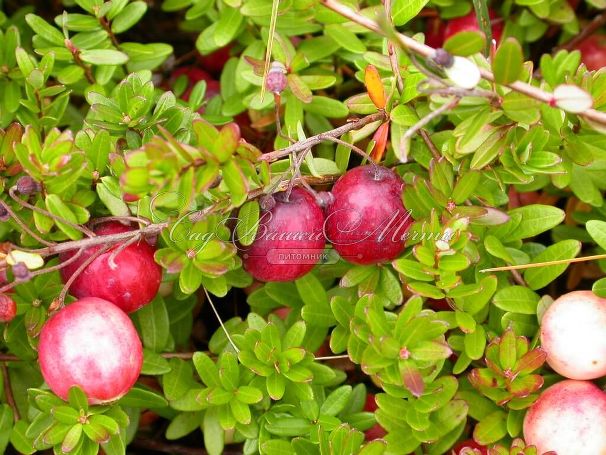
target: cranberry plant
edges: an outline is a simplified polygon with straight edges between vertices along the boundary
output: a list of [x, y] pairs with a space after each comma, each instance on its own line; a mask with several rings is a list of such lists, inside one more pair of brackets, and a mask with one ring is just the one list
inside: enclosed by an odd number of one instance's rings
[[[21, 5], [5, 0], [0, 11], [0, 320], [3, 325], [0, 359], [0, 448], [3, 452], [118, 455], [128, 453], [362, 454], [541, 453], [524, 431], [525, 415], [547, 387], [564, 381], [549, 365], [549, 355], [541, 346], [541, 319], [555, 298], [573, 289], [592, 289], [596, 297], [606, 298], [606, 214], [603, 197], [606, 184], [606, 48], [603, 44], [604, 0], [478, 0], [308, 1], [230, 0], [68, 0]], [[101, 297], [100, 307], [69, 318], [70, 313]]]

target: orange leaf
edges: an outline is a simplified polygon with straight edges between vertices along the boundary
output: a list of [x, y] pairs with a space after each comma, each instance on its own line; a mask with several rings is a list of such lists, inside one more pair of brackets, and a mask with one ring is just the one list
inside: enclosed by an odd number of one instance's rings
[[371, 155], [372, 159], [376, 162], [380, 162], [383, 157], [386, 147], [389, 134], [389, 122], [380, 125], [373, 136], [373, 140], [375, 144], [372, 150]]
[[365, 70], [365, 83], [369, 96], [374, 104], [379, 109], [384, 109], [386, 105], [386, 97], [384, 87], [380, 76], [378, 71], [374, 65], [368, 65]]

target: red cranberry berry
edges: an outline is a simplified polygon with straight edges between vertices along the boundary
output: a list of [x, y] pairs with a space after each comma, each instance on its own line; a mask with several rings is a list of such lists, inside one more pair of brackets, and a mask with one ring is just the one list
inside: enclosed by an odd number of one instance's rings
[[[151, 302], [158, 292], [162, 275], [161, 267], [154, 260], [155, 249], [144, 240], [138, 242], [128, 246], [112, 257], [112, 253], [121, 246], [118, 245], [94, 259], [75, 280], [70, 287], [70, 294], [78, 298], [91, 297], [96, 297], [110, 301], [126, 312], [132, 312]], [[85, 250], [78, 259], [61, 269], [61, 275], [65, 283], [84, 261], [103, 247], [95, 246]], [[96, 226], [94, 230], [97, 235], [107, 235], [131, 231], [133, 228], [117, 222], [108, 222]], [[60, 260], [64, 262], [76, 253], [71, 251], [60, 255]]]
[[4, 294], [0, 294], [0, 322], [5, 323], [9, 322], [15, 317], [16, 313], [16, 304], [13, 299], [8, 296]]
[[220, 76], [223, 69], [230, 57], [231, 46], [229, 45], [216, 50], [209, 54], [205, 55], [199, 55], [197, 59], [201, 67], [205, 70], [211, 73], [216, 76]]
[[590, 36], [575, 47], [582, 53], [582, 61], [589, 70], [598, 70], [606, 66], [606, 34], [599, 34], [597, 33]]
[[203, 80], [206, 81], [207, 86], [206, 88], [205, 99], [211, 99], [220, 93], [220, 84], [207, 72], [195, 66], [184, 66], [178, 68], [173, 71], [171, 79], [171, 86], [174, 85], [177, 78], [183, 75], [187, 76], [188, 83], [187, 87], [181, 98], [186, 101], [188, 101], [194, 86], [198, 82]]
[[[376, 422], [371, 428], [365, 431], [365, 440], [370, 441], [383, 438], [387, 433], [385, 429]], [[374, 394], [367, 394], [364, 409], [364, 411], [369, 412], [375, 412], [378, 407], [376, 403], [375, 396]]]
[[261, 211], [258, 230], [254, 242], [248, 247], [241, 247], [240, 253], [243, 259], [244, 268], [256, 279], [262, 281], [290, 281], [298, 279], [313, 269], [321, 258], [325, 243], [323, 232], [324, 214], [313, 196], [306, 190], [299, 188], [294, 188], [287, 200], [285, 191], [274, 195], [275, 204], [270, 209]]
[[382, 166], [368, 165], [354, 168], [339, 178], [332, 190], [334, 201], [328, 205], [325, 227], [326, 237], [343, 259], [356, 264], [372, 264], [390, 261], [398, 257], [404, 249], [406, 233], [413, 221], [404, 206], [402, 200], [403, 180], [393, 171]]
[[110, 302], [96, 298], [84, 298], [65, 307], [51, 317], [42, 328], [38, 349], [40, 367], [44, 378], [50, 389], [62, 399], [66, 399], [70, 388], [77, 385], [82, 388], [90, 404], [100, 404], [117, 400], [129, 391], [136, 381], [141, 371], [143, 358], [141, 342], [133, 324], [126, 314]]

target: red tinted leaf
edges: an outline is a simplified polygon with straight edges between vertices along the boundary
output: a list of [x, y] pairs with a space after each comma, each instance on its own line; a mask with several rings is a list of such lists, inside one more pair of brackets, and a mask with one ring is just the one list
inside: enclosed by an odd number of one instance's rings
[[401, 367], [401, 373], [403, 382], [406, 387], [415, 397], [419, 397], [423, 394], [425, 386], [422, 376], [419, 371], [408, 362], [405, 362]]
[[541, 367], [545, 361], [547, 355], [545, 351], [540, 348], [537, 348], [525, 354], [518, 362], [515, 368], [514, 372], [519, 375], [524, 375], [532, 372]]
[[543, 377], [539, 375], [530, 375], [528, 376], [518, 377], [509, 385], [508, 390], [514, 395], [519, 398], [527, 396], [541, 388], [544, 382]]
[[384, 87], [380, 76], [378, 71], [374, 65], [367, 65], [365, 72], [365, 84], [369, 95], [372, 101], [378, 109], [384, 109], [386, 105], [386, 97]]
[[371, 153], [371, 158], [377, 163], [381, 161], [383, 157], [386, 147], [388, 139], [389, 133], [389, 121], [379, 126], [375, 133], [373, 137], [375, 144]]

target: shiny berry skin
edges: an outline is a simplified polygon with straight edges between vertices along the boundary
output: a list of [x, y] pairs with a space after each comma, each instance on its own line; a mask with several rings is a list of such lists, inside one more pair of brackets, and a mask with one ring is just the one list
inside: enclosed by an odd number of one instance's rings
[[413, 221], [402, 202], [403, 181], [396, 173], [382, 166], [365, 165], [352, 169], [339, 178], [332, 190], [334, 201], [328, 205], [326, 212], [325, 235], [343, 259], [356, 264], [375, 264], [393, 260], [401, 254], [405, 245], [405, 235]]
[[182, 75], [186, 76], [188, 80], [188, 84], [187, 88], [181, 97], [183, 100], [188, 101], [194, 86], [198, 82], [204, 80], [207, 84], [205, 96], [205, 99], [210, 99], [216, 96], [220, 93], [220, 83], [212, 77], [209, 73], [195, 66], [184, 66], [176, 69], [172, 72], [170, 85], [172, 86], [178, 77]]
[[579, 44], [574, 48], [581, 52], [582, 56], [582, 61], [589, 70], [598, 70], [606, 66], [606, 34], [599, 34], [597, 33], [590, 36]]
[[439, 17], [428, 19], [426, 24], [425, 35], [425, 44], [431, 47], [435, 48], [439, 48], [443, 45], [444, 39], [444, 33], [446, 25]]
[[[474, 10], [467, 15], [449, 20], [444, 31], [444, 37], [442, 43], [452, 36], [460, 32], [467, 31], [481, 31]], [[502, 36], [504, 26], [502, 21], [496, 22], [494, 21], [500, 18], [495, 10], [489, 9], [489, 17], [493, 23], [492, 28], [492, 32], [493, 38], [498, 44]]]
[[4, 294], [0, 294], [0, 323], [7, 323], [11, 321], [15, 317], [16, 313], [16, 304], [13, 299], [8, 296]]
[[489, 455], [486, 447], [477, 444], [474, 440], [470, 439], [457, 443], [451, 450], [454, 455]]
[[244, 268], [256, 279], [262, 281], [291, 281], [299, 278], [311, 271], [321, 258], [325, 243], [323, 232], [324, 214], [312, 195], [306, 190], [294, 187], [287, 202], [285, 192], [274, 195], [275, 203], [271, 209], [261, 211], [258, 230], [254, 242], [248, 247], [240, 247], [240, 253], [243, 259]]
[[[118, 245], [98, 257], [75, 279], [69, 290], [70, 294], [78, 298], [91, 297], [96, 297], [110, 301], [126, 312], [133, 312], [152, 301], [158, 292], [162, 276], [162, 269], [154, 260], [155, 249], [143, 239], [125, 248], [116, 255], [112, 265], [109, 258]], [[61, 275], [64, 282], [68, 280], [80, 265], [103, 246], [95, 246], [85, 250], [80, 258], [61, 269]], [[95, 227], [94, 232], [99, 235], [106, 235], [130, 231], [134, 228], [115, 222], [108, 222]], [[73, 250], [59, 256], [61, 261], [65, 261], [75, 254]]]
[[127, 393], [132, 387], [139, 376], [143, 363], [142, 345], [134, 326], [128, 316], [116, 306], [105, 300], [94, 298], [85, 298], [66, 306], [51, 317], [42, 328], [38, 347], [39, 361], [43, 377], [52, 391], [65, 400], [71, 387], [77, 385], [82, 388], [90, 404], [100, 404], [115, 401]]

